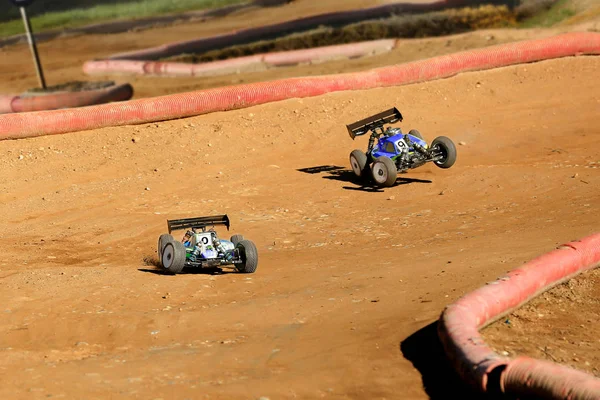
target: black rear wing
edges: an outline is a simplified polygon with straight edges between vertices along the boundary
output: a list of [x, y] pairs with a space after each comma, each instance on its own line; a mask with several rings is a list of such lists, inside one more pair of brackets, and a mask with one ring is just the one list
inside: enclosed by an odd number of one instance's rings
[[172, 220], [167, 220], [169, 234], [170, 233], [175, 230], [195, 228], [203, 228], [208, 226], [221, 225], [225, 225], [229, 231], [230, 223], [229, 219], [227, 215], [218, 215], [216, 216], [211, 216], [192, 218]]
[[398, 109], [395, 107], [372, 116], [348, 125], [347, 128], [350, 136], [353, 140], [357, 136], [363, 135], [375, 128], [381, 127], [385, 124], [391, 124], [404, 119]]

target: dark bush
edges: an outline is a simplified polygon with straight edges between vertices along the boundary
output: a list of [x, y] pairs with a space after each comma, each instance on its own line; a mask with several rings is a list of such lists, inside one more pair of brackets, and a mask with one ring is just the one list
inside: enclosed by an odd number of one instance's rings
[[515, 21], [513, 12], [506, 6], [492, 6], [488, 5], [475, 8], [454, 9], [438, 12], [398, 16], [382, 19], [359, 22], [342, 27], [323, 27], [300, 33], [296, 33], [272, 40], [266, 40], [209, 51], [201, 54], [187, 54], [168, 58], [167, 61], [190, 62], [195, 63], [212, 61], [256, 54], [309, 48], [388, 38], [409, 38], [438, 36], [459, 33], [477, 29], [482, 29], [514, 25]]
[[558, 0], [522, 0], [520, 4], [516, 7], [514, 11], [516, 20], [521, 21], [532, 17], [538, 15], [551, 9], [554, 4], [556, 4]]

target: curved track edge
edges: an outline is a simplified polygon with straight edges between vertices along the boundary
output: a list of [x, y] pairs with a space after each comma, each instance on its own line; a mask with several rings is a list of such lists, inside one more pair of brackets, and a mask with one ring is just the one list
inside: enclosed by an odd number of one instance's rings
[[523, 357], [512, 359], [498, 355], [484, 341], [478, 331], [547, 290], [585, 271], [600, 266], [600, 233], [563, 245], [551, 252], [536, 258], [502, 277], [462, 297], [443, 311], [438, 324], [438, 333], [447, 355], [453, 366], [464, 380], [481, 391], [493, 394], [502, 393], [515, 396], [536, 396], [534, 398], [584, 400], [600, 399], [600, 380], [588, 374], [554, 363]]

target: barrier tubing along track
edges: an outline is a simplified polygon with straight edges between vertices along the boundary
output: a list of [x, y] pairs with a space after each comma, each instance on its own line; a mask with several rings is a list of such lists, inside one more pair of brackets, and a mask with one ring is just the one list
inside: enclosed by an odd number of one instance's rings
[[338, 91], [367, 89], [402, 85], [453, 76], [461, 72], [480, 70], [583, 54], [600, 54], [600, 33], [569, 33], [550, 38], [513, 43], [448, 55], [360, 72], [312, 77], [305, 77], [209, 89], [185, 93], [70, 109], [0, 115], [0, 140], [22, 138], [79, 131], [105, 127], [161, 121], [220, 111], [232, 110], [286, 99], [310, 97]]
[[554, 286], [584, 271], [600, 265], [600, 233], [580, 240], [568, 243], [549, 253], [541, 256], [512, 271], [504, 277], [466, 295], [446, 308], [442, 314], [438, 323], [438, 332], [446, 352], [452, 363], [463, 379], [484, 392], [500, 391], [511, 396], [533, 396], [546, 399], [600, 400], [600, 380], [588, 374], [563, 366], [549, 362], [523, 357], [512, 359], [500, 356], [487, 346], [478, 331], [521, 305]]
[[263, 70], [269, 67], [276, 67], [311, 62], [317, 62], [341, 57], [348, 58], [355, 58], [390, 51], [396, 47], [397, 39], [380, 39], [382, 40], [367, 41], [338, 45], [325, 46], [313, 48], [260, 54], [229, 59], [195, 64], [176, 62], [141, 61], [129, 60], [111, 60], [89, 61], [84, 63], [83, 70], [87, 75], [115, 73], [150, 76], [189, 77], [193, 76], [222, 75], [234, 73], [239, 71], [248, 72], [256, 70]]
[[[16, 113], [33, 111], [52, 110], [65, 108], [78, 107], [107, 103], [114, 101], [120, 101], [129, 100], [133, 95], [133, 87], [129, 84], [121, 84], [99, 89], [74, 92], [60, 92], [44, 94], [35, 94], [23, 96], [17, 95], [0, 95], [0, 114], [9, 113]], [[0, 125], [0, 132], [2, 132], [2, 125]]]

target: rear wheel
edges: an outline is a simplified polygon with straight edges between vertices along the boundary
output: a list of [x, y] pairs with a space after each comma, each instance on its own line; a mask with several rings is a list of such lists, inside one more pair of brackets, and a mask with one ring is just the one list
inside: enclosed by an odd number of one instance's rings
[[184, 245], [180, 242], [172, 239], [167, 241], [164, 244], [161, 256], [161, 264], [164, 269], [172, 273], [180, 273], [183, 269], [185, 265], [186, 257], [186, 251]]
[[365, 175], [367, 168], [368, 160], [367, 156], [363, 151], [356, 149], [351, 152], [350, 157], [350, 162], [352, 169], [354, 173], [357, 177], [362, 177]]
[[257, 249], [255, 245], [252, 241], [248, 240], [241, 240], [236, 246], [239, 252], [242, 263], [237, 265], [237, 271], [244, 273], [253, 273], [256, 271], [258, 263], [258, 253]]
[[230, 240], [234, 245], [235, 247], [240, 241], [244, 240], [244, 239], [243, 235], [237, 234], [232, 236], [231, 236]]
[[456, 148], [452, 140], [444, 136], [441, 136], [436, 138], [432, 141], [431, 148], [441, 154], [441, 158], [435, 161], [434, 162], [437, 167], [445, 169], [453, 166], [456, 160], [457, 154]]
[[408, 134], [416, 137], [422, 140], [424, 140], [423, 136], [422, 136], [418, 130], [414, 129], [408, 132]]
[[164, 246], [168, 240], [174, 240], [173, 236], [169, 234], [163, 234], [158, 238], [157, 252], [159, 263], [163, 262], [162, 261], [162, 253]]
[[396, 181], [397, 177], [397, 169], [395, 164], [390, 158], [385, 156], [381, 156], [376, 159], [371, 167], [372, 175], [373, 179], [378, 186], [385, 187], [389, 187], [393, 186]]

